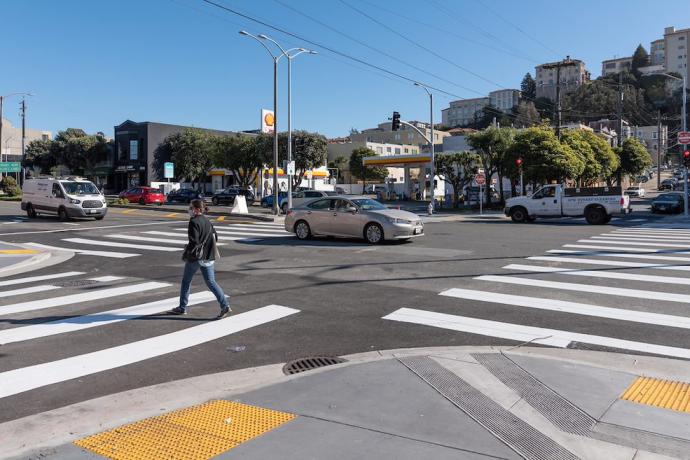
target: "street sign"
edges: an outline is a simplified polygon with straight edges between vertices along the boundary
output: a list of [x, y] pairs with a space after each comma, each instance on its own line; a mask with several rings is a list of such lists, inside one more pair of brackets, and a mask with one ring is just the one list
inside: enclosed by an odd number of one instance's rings
[[484, 168], [477, 168], [477, 172], [479, 175], [483, 175], [484, 173]]
[[21, 170], [21, 166], [20, 162], [4, 162], [0, 163], [0, 173], [11, 173], [20, 172]]
[[170, 162], [166, 162], [165, 164], [164, 162], [164, 178], [168, 179], [169, 178], [174, 178], [174, 163]]
[[291, 162], [287, 162], [287, 175], [292, 176], [296, 175], [295, 174], [295, 161], [289, 161]]
[[690, 144], [690, 132], [686, 131], [680, 131], [678, 134], [678, 143], [684, 145]]
[[475, 176], [475, 182], [478, 183], [476, 184], [481, 186], [485, 185], [486, 181], [486, 179], [484, 175], [482, 174], [478, 174], [476, 175]]

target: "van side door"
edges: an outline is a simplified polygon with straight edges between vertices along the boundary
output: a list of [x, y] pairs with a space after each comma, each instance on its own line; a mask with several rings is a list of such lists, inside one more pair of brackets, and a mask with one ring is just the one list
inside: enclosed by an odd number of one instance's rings
[[51, 194], [48, 200], [49, 202], [47, 209], [48, 212], [57, 214], [57, 210], [63, 203], [65, 196], [63, 191], [59, 183], [55, 182], [52, 187]]

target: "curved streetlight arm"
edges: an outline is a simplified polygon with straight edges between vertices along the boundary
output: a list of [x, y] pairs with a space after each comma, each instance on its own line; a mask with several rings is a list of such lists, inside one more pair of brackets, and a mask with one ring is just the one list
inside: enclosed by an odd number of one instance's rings
[[414, 85], [420, 87], [424, 89], [429, 96], [431, 96], [431, 94], [428, 88], [424, 85], [418, 82], [415, 82]]
[[238, 32], [242, 35], [247, 36], [254, 39], [262, 45], [273, 59], [277, 61], [277, 58], [270, 49], [263, 41], [263, 40], [256, 36], [252, 34], [245, 31]]
[[277, 46], [280, 50], [282, 54], [283, 55], [289, 58], [288, 52], [275, 40], [263, 34], [258, 35], [259, 39], [267, 40], [271, 42]]

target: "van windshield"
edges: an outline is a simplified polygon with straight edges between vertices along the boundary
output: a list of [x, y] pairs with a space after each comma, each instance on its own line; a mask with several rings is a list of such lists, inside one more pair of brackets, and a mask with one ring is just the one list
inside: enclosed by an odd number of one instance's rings
[[70, 195], [100, 194], [100, 192], [94, 184], [90, 182], [61, 182], [62, 185], [66, 193]]

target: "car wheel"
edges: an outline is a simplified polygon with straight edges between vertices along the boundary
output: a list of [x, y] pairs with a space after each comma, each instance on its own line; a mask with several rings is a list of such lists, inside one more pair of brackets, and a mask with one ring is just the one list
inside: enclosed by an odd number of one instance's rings
[[528, 221], [529, 217], [528, 213], [524, 207], [516, 207], [516, 208], [510, 210], [510, 216], [513, 222], [519, 223], [523, 223]]
[[140, 198], [138, 202], [140, 205], [144, 205], [146, 204], [143, 198]]
[[298, 239], [303, 240], [308, 240], [311, 236], [311, 232], [309, 224], [303, 220], [299, 220], [295, 225], [295, 233]]
[[163, 202], [158, 202], [157, 204], [158, 206], [162, 206], [163, 204]]
[[32, 204], [28, 204], [26, 208], [27, 216], [30, 218], [36, 218], [37, 216], [37, 214]]
[[99, 221], [104, 219], [105, 216], [97, 216], [96, 215], [95, 220]]
[[585, 216], [587, 223], [593, 225], [599, 225], [605, 223], [606, 215], [605, 211], [600, 208], [591, 208], [585, 212]]
[[69, 220], [69, 217], [65, 208], [64, 207], [60, 207], [58, 211], [58, 216], [59, 220], [64, 221], [62, 222]]
[[285, 203], [281, 206], [281, 209], [283, 213], [283, 214], [287, 214], [288, 209], [288, 205], [289, 204]]
[[219, 204], [219, 201], [217, 197], [213, 197], [212, 200], [212, 204], [216, 206]]
[[378, 244], [384, 240], [384, 235], [382, 227], [378, 224], [374, 223], [369, 223], [364, 229], [364, 239], [370, 244]]

